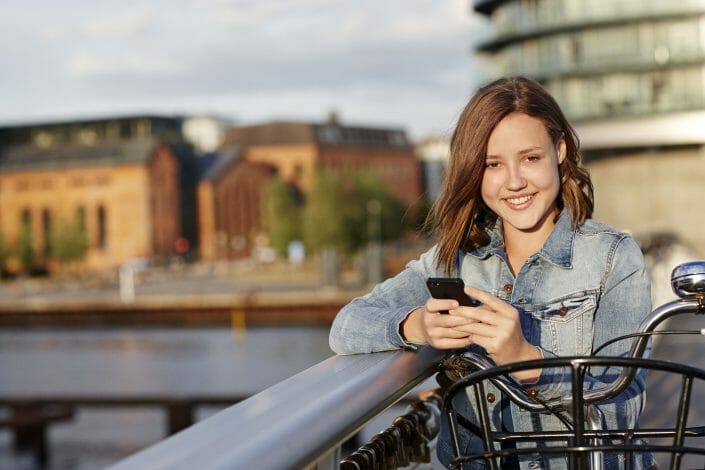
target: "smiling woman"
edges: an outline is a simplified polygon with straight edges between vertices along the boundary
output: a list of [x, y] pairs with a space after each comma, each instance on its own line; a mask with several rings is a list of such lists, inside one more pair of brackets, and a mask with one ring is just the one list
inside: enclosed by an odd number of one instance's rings
[[559, 142], [554, 143], [541, 120], [519, 112], [510, 114], [499, 122], [488, 139], [485, 172], [481, 187], [482, 200], [503, 222], [505, 248], [512, 270], [516, 273], [528, 256], [539, 250], [555, 225], [555, 220], [559, 213], [557, 198], [560, 187], [559, 165], [564, 161], [566, 152], [565, 141], [561, 135]]
[[[588, 173], [579, 166], [578, 139], [555, 100], [537, 83], [525, 78], [505, 78], [481, 88], [463, 110], [451, 141], [451, 154], [446, 180], [431, 216], [439, 242], [398, 275], [376, 286], [370, 294], [353, 300], [338, 313], [330, 333], [331, 348], [339, 354], [364, 353], [400, 348], [415, 349], [423, 343], [449, 352], [460, 350], [479, 354], [496, 365], [534, 359], [593, 354], [593, 349], [617, 336], [635, 331], [650, 309], [650, 285], [640, 249], [631, 237], [591, 218], [594, 194]], [[511, 432], [565, 430], [567, 425], [555, 416], [527, 411], [502, 397], [501, 391], [488, 388], [488, 411], [493, 429]], [[598, 405], [608, 429], [623, 426], [636, 429], [644, 397], [644, 374], [638, 374], [628, 388], [610, 402]], [[538, 368], [513, 372], [510, 378], [533, 396], [547, 401], [571, 396], [570, 375]], [[460, 306], [457, 300], [430, 298], [424, 284], [427, 278], [446, 275], [463, 278], [466, 294], [480, 301], [481, 306]], [[535, 468], [568, 469], [568, 457], [559, 453], [521, 453], [502, 459], [501, 469]], [[453, 401], [457, 412], [469, 423], [478, 423], [473, 406], [475, 392], [470, 389]], [[482, 439], [468, 427], [459, 429], [460, 451], [464, 455], [483, 451]], [[585, 382], [590, 388], [601, 387], [619, 373], [612, 367], [593, 367]], [[446, 424], [442, 424], [437, 446], [439, 460], [448, 466], [454, 454]], [[627, 342], [618, 342], [601, 351], [601, 355], [619, 356], [628, 352]], [[622, 468], [617, 454], [604, 452], [604, 468]], [[648, 468], [652, 461], [651, 454], [634, 455], [635, 468]]]

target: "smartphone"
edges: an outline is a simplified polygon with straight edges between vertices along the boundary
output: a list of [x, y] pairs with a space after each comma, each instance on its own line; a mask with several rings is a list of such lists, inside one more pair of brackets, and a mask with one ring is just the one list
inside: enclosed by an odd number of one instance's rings
[[[458, 301], [460, 305], [465, 306], [477, 307], [481, 305], [481, 302], [467, 295], [464, 291], [464, 283], [462, 279], [458, 278], [428, 278], [426, 283], [429, 291], [432, 297], [438, 299], [453, 299]], [[439, 313], [448, 314], [447, 310], [443, 311]]]

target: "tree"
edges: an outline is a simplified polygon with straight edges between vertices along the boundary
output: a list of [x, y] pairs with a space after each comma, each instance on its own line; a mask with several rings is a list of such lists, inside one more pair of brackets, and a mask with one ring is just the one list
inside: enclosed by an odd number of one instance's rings
[[358, 228], [357, 238], [360, 246], [369, 241], [386, 241], [398, 239], [409, 229], [410, 224], [406, 223], [407, 207], [405, 203], [390, 193], [385, 187], [378, 175], [370, 171], [361, 171], [354, 174], [355, 184], [355, 195], [351, 198], [360, 208], [354, 212], [359, 218], [352, 223]]
[[343, 186], [343, 181], [339, 175], [326, 171], [320, 171], [315, 185], [309, 196], [303, 212], [303, 238], [308, 250], [313, 253], [318, 252], [326, 248], [333, 248], [342, 253], [346, 253], [354, 249], [354, 237], [350, 230], [349, 223], [349, 215], [350, 207], [346, 207], [346, 193], [351, 192]]
[[71, 220], [61, 219], [52, 231], [51, 238], [52, 256], [59, 264], [67, 264], [76, 261], [80, 261], [84, 259], [88, 250], [88, 239], [85, 224], [80, 220], [79, 216]]
[[322, 170], [304, 211], [304, 240], [310, 252], [316, 252], [327, 247], [336, 248], [341, 254], [351, 254], [363, 247], [369, 240], [384, 241], [400, 238], [408, 228], [404, 223], [406, 205], [387, 191], [377, 174], [367, 171], [349, 172], [344, 175]]
[[273, 177], [267, 186], [263, 200], [263, 218], [271, 246], [281, 255], [285, 255], [290, 242], [294, 240], [300, 240], [302, 236], [301, 225], [301, 199], [298, 193], [298, 189], [278, 177]]

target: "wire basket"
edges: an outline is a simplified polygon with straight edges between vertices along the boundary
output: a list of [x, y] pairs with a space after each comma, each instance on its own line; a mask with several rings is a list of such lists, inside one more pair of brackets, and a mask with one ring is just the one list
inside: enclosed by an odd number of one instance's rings
[[[474, 371], [448, 386], [443, 398], [443, 412], [446, 416], [454, 452], [451, 469], [475, 468], [482, 463], [488, 469], [501, 469], [507, 460], [531, 454], [563, 456], [569, 469], [613, 469], [615, 464], [607, 462], [606, 456], [617, 456], [620, 462], [619, 468], [630, 469], [642, 468], [637, 463], [637, 456], [648, 451], [662, 464], [659, 468], [680, 469], [685, 456], [690, 456], [686, 468], [705, 468], [705, 447], [688, 444], [691, 439], [705, 436], [705, 426], [689, 424], [688, 420], [695, 384], [705, 385], [705, 371], [688, 365], [652, 359], [605, 357], [563, 357], [520, 362]], [[599, 406], [611, 400], [626, 388], [612, 389], [602, 396], [594, 393], [585, 394], [587, 373], [590, 367], [607, 367], [635, 371], [639, 369], [675, 375], [681, 383], [676, 414], [673, 418], [673, 425], [665, 428], [607, 429], [603, 423], [593, 418], [600, 413]], [[503, 396], [533, 413], [553, 414], [561, 424], [555, 429], [545, 429], [535, 432], [516, 432], [504, 430], [490, 416], [486, 392], [488, 388], [506, 390]], [[565, 377], [570, 377], [572, 396], [563, 397], [559, 404], [543, 401], [539, 394], [529, 392], [508, 377], [510, 373], [538, 368], [545, 369], [561, 368]], [[454, 409], [453, 402], [459, 394], [465, 394], [469, 387], [474, 393], [470, 405], [474, 411], [474, 418], [468, 419]], [[461, 432], [466, 432], [479, 437], [482, 443], [481, 451], [466, 455], [462, 455]]]

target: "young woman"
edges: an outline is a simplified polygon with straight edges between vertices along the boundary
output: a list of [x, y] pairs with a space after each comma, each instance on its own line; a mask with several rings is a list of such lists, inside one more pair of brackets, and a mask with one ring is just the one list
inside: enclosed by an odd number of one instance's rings
[[[368, 295], [355, 299], [338, 313], [330, 332], [330, 346], [338, 354], [364, 353], [425, 345], [445, 350], [469, 349], [482, 352], [497, 364], [558, 356], [587, 355], [610, 338], [635, 331], [650, 309], [650, 286], [641, 251], [632, 238], [590, 218], [593, 210], [593, 191], [588, 173], [579, 166], [578, 139], [556, 102], [540, 85], [526, 78], [504, 78], [479, 89], [463, 110], [451, 140], [449, 165], [443, 191], [434, 206], [432, 215], [438, 243], [396, 276], [376, 286]], [[629, 388], [608, 404], [599, 405], [608, 427], [637, 427], [644, 396], [644, 376], [638, 375]], [[502, 399], [488, 405], [496, 426], [510, 426], [517, 431], [565, 429], [553, 415], [533, 415], [512, 404], [503, 414], [497, 407], [508, 405]], [[570, 394], [570, 378], [554, 371], [540, 369], [518, 372], [513, 378], [546, 400]], [[462, 277], [466, 293], [482, 302], [481, 307], [462, 307], [455, 300], [430, 298], [425, 282], [428, 277]], [[566, 456], [536, 453], [503, 463], [503, 468], [567, 468]], [[611, 367], [591, 370], [587, 383], [591, 388], [612, 382], [619, 371]], [[439, 458], [446, 465], [453, 456], [446, 425], [442, 425], [437, 447]], [[468, 432], [461, 435], [464, 454], [481, 449], [481, 440]], [[623, 355], [629, 350], [630, 341], [620, 341], [605, 349], [600, 355]], [[458, 411], [473, 419], [470, 390], [466, 402], [457, 404]], [[606, 455], [605, 468], [619, 468], [618, 455]], [[645, 469], [652, 462], [649, 454], [637, 456]], [[438, 313], [449, 309], [449, 316]]]

